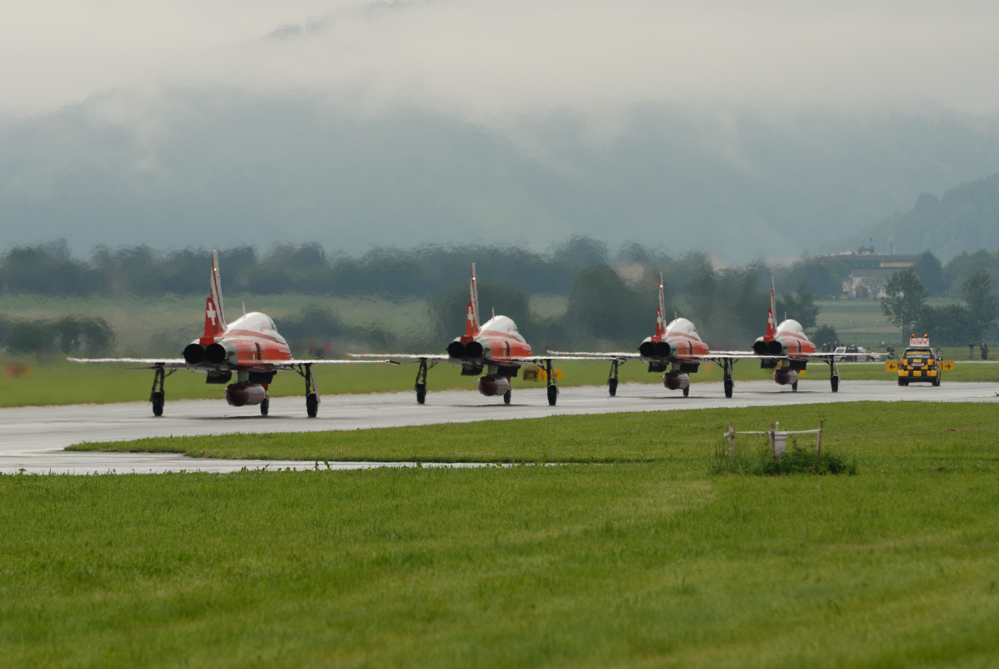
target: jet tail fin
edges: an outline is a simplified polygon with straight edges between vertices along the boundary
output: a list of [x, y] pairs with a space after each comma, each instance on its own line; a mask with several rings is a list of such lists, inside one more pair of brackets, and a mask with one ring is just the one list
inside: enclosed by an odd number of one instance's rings
[[660, 273], [659, 291], [658, 298], [657, 317], [656, 321], [655, 336], [661, 339], [666, 333], [666, 325], [665, 318], [666, 318], [664, 302], [664, 286], [662, 273]]
[[467, 308], [465, 337], [470, 338], [477, 336], [480, 331], [479, 309], [478, 304], [477, 287], [475, 271], [475, 265], [473, 262], [471, 271], [470, 292], [470, 299]]
[[764, 337], [764, 341], [771, 341], [775, 338], [776, 332], [776, 313], [775, 298], [774, 281], [772, 276], [771, 281], [771, 287], [770, 304], [767, 315], [767, 321], [766, 332]]
[[224, 316], [220, 283], [217, 251], [212, 251], [212, 265], [210, 294], [206, 302], [204, 332], [201, 343], [212, 343], [216, 337], [223, 333], [227, 328]]

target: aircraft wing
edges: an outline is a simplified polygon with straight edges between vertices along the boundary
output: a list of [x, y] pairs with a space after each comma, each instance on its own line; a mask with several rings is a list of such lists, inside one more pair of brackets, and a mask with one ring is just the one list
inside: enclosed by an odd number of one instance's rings
[[570, 352], [554, 351], [548, 350], [549, 357], [541, 359], [576, 359], [580, 360], [595, 359], [640, 359], [640, 354], [631, 352]]
[[182, 359], [158, 358], [114, 358], [84, 359], [71, 357], [67, 357], [67, 361], [75, 363], [109, 363], [132, 364], [139, 365], [145, 368], [150, 368], [163, 367], [167, 369], [183, 369], [187, 367], [186, 361]]
[[588, 354], [570, 353], [568, 354], [552, 354], [541, 356], [511, 357], [506, 359], [511, 362], [540, 365], [548, 361], [587, 361], [620, 359], [619, 354], [609, 353], [602, 354], [598, 353]]
[[333, 359], [293, 359], [288, 361], [272, 362], [266, 362], [265, 366], [276, 368], [287, 368], [305, 364], [312, 365], [327, 365], [350, 364], [372, 364], [385, 363], [390, 361], [383, 359], [361, 360]]
[[354, 362], [383, 362], [399, 364], [399, 361], [414, 362], [419, 362], [420, 360], [441, 361], [446, 361], [451, 358], [447, 355], [441, 354], [347, 354], [353, 358], [360, 358]]

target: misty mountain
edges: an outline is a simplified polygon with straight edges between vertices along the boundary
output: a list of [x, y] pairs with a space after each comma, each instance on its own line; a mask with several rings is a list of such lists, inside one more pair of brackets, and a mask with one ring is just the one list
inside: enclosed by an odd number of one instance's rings
[[930, 249], [938, 258], [946, 261], [964, 252], [970, 252], [976, 249], [999, 249], [999, 173], [984, 178], [963, 183], [947, 191], [939, 198], [931, 193], [920, 193], [911, 209], [864, 227], [851, 241], [850, 245], [865, 244], [869, 238], [886, 251], [889, 235], [893, 236], [894, 244], [899, 253], [908, 254]]
[[[317, 98], [277, 99], [230, 92], [183, 91], [139, 101], [106, 94], [53, 113], [0, 123], [0, 233], [7, 247], [65, 238], [78, 254], [99, 245], [150, 245], [161, 248], [267, 246], [277, 242], [315, 241], [327, 248], [356, 254], [374, 245], [406, 247], [426, 243], [463, 244], [509, 243], [540, 250], [575, 235], [587, 235], [616, 249], [630, 239], [677, 254], [700, 249], [734, 262], [796, 256], [905, 208], [923, 191], [938, 192], [999, 169], [999, 125], [944, 113], [859, 119], [811, 111], [782, 117], [646, 105], [609, 128], [593, 128], [568, 113], [487, 127], [436, 114], [405, 109], [366, 114], [338, 110]], [[955, 252], [989, 243], [954, 240]]]

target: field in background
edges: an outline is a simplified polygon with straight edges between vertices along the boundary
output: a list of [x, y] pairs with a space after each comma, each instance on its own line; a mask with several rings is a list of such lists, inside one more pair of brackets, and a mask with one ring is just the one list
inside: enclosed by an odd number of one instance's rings
[[[0, 313], [13, 318], [54, 318], [72, 314], [104, 317], [116, 331], [118, 343], [117, 353], [123, 355], [163, 354], [180, 350], [200, 333], [203, 323], [204, 298], [168, 296], [147, 299], [132, 296], [72, 298], [48, 298], [26, 295], [0, 295]], [[304, 309], [314, 307], [333, 309], [348, 326], [379, 326], [409, 341], [417, 340], [427, 327], [426, 301], [412, 300], [398, 303], [382, 299], [360, 299], [284, 294], [280, 295], [231, 295], [225, 301], [227, 319], [232, 320], [242, 312], [243, 303], [250, 311], [262, 311], [275, 318], [294, 317]], [[887, 322], [881, 311], [880, 300], [819, 300], [818, 325], [833, 325], [842, 341], [861, 345], [883, 351], [882, 341], [891, 342], [897, 347], [901, 337], [899, 329]], [[567, 298], [556, 295], [534, 295], [529, 298], [533, 313], [544, 318], [562, 318], [567, 307]], [[940, 306], [953, 301], [941, 298], [928, 300], [931, 305]]]
[[[449, 440], [430, 427], [345, 433], [304, 443], [310, 449], [455, 457], [462, 449], [492, 457], [644, 460], [640, 462], [476, 469], [430, 469], [97, 476], [1, 476], [0, 524], [15, 531], [0, 533], [0, 653], [9, 666], [125, 667], [170, 664], [189, 666], [325, 666], [493, 667], [532, 666], [834, 667], [989, 666], [999, 652], [999, 608], [996, 477], [999, 473], [993, 406], [872, 403], [751, 409], [569, 417], [448, 427]], [[741, 429], [759, 428], [776, 418], [785, 428], [806, 429], [825, 419], [824, 448], [858, 464], [857, 476], [754, 477], [708, 474], [729, 421]], [[762, 448], [757, 438], [739, 438], [742, 451]]]
[[[881, 352], [885, 351], [885, 345], [881, 342], [890, 343], [898, 349], [903, 338], [899, 328], [887, 321], [881, 310], [881, 301], [874, 299], [843, 299], [815, 301], [820, 310], [817, 320], [818, 325], [830, 325], [835, 328], [840, 340], [848, 344], [857, 344]], [[956, 302], [947, 298], [933, 298], [926, 301], [930, 306], [939, 307]], [[951, 357], [958, 352], [957, 348], [945, 349]], [[782, 318], [782, 314], [778, 314], [778, 319]], [[967, 348], [964, 352], [966, 357]]]

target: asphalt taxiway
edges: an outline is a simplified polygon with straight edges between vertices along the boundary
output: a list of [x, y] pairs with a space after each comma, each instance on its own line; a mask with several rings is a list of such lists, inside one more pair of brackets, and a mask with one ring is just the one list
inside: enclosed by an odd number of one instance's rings
[[[324, 396], [316, 419], [307, 419], [303, 398], [273, 398], [269, 417], [260, 417], [258, 407], [233, 408], [218, 400], [170, 401], [168, 396], [164, 416], [153, 417], [148, 403], [11, 408], [0, 409], [0, 472], [89, 474], [94, 473], [156, 473], [183, 471], [228, 472], [244, 468], [313, 469], [315, 462], [199, 459], [173, 454], [146, 454], [69, 452], [62, 450], [75, 443], [131, 440], [149, 437], [214, 435], [234, 433], [295, 432], [357, 429], [620, 412], [733, 407], [768, 407], [793, 404], [868, 401], [998, 402], [999, 383], [944, 382], [941, 386], [915, 385], [903, 388], [889, 381], [843, 381], [837, 394], [830, 392], [828, 381], [801, 381], [798, 393], [768, 381], [737, 382], [733, 399], [725, 398], [720, 384], [693, 384], [689, 398], [652, 384], [622, 384], [615, 398], [609, 398], [606, 387], [563, 388], [555, 408], [548, 405], [544, 389], [514, 389], [512, 405], [468, 391], [429, 392], [425, 406], [416, 404], [413, 392], [385, 394]], [[320, 468], [353, 469], [381, 466], [404, 466], [408, 463], [320, 462]]]

